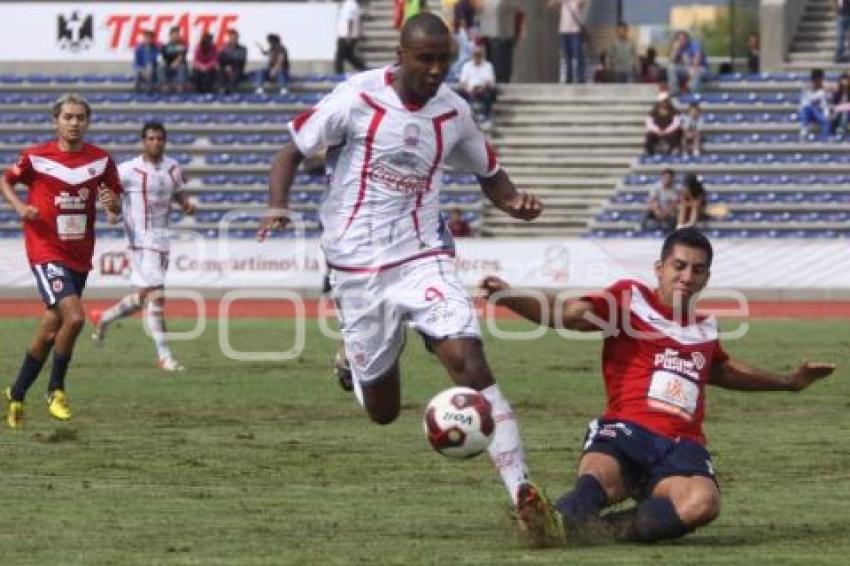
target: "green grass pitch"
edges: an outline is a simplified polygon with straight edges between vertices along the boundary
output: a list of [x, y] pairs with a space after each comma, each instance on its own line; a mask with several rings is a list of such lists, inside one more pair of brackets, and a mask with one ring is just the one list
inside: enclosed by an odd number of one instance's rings
[[[176, 377], [153, 368], [153, 346], [135, 319], [111, 331], [105, 349], [93, 349], [84, 330], [67, 382], [74, 420], [64, 425], [50, 421], [42, 395], [47, 376], [43, 374], [28, 398], [26, 429], [0, 431], [0, 562], [7, 564], [236, 564], [844, 564], [850, 555], [850, 383], [847, 372], [850, 333], [846, 321], [765, 321], [753, 323], [746, 338], [725, 344], [731, 354], [774, 369], [788, 368], [806, 356], [841, 364], [835, 376], [801, 394], [754, 394], [709, 390], [707, 429], [723, 492], [723, 512], [717, 522], [680, 541], [650, 546], [613, 545], [574, 549], [525, 550], [514, 535], [503, 486], [485, 456], [465, 463], [446, 460], [431, 450], [421, 430], [421, 411], [431, 395], [450, 385], [439, 366], [412, 335], [403, 359], [403, 415], [387, 428], [370, 424], [357, 404], [330, 379], [329, 365], [335, 345], [309, 324], [305, 351], [298, 359], [284, 363], [232, 361], [221, 355], [214, 325], [197, 340], [173, 344], [189, 371]], [[571, 484], [585, 424], [603, 408], [598, 342], [567, 341], [551, 333], [536, 341], [486, 340], [490, 364], [517, 412], [534, 478], [555, 497]], [[293, 320], [236, 320], [231, 325], [231, 345], [239, 350], [285, 350], [292, 345]], [[11, 382], [34, 327], [34, 320], [0, 320], [0, 369], [4, 385]], [[189, 329], [191, 321], [174, 321], [173, 330]], [[504, 323], [515, 330], [531, 328], [519, 322]]]

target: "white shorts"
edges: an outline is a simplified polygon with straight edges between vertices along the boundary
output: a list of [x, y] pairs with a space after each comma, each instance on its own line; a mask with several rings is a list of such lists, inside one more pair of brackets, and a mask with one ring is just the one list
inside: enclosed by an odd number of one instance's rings
[[354, 377], [362, 384], [368, 384], [379, 379], [395, 364], [404, 347], [406, 323], [426, 337], [436, 339], [463, 337], [481, 337], [473, 303], [454, 271], [453, 258], [431, 257], [413, 261], [376, 273], [355, 273], [336, 270], [331, 270], [331, 285], [346, 352]]
[[165, 277], [169, 262], [169, 253], [144, 248], [140, 249], [131, 249], [131, 271], [130, 282], [134, 287], [145, 288], [163, 287], [165, 282]]

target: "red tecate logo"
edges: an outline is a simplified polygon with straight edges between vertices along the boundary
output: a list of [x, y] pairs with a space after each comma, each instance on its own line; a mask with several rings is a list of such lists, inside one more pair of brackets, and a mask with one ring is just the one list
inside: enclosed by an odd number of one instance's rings
[[122, 47], [135, 47], [140, 41], [144, 32], [149, 30], [153, 32], [156, 43], [167, 41], [168, 30], [176, 25], [180, 31], [180, 37], [186, 40], [193, 37], [200, 37], [207, 33], [212, 33], [217, 46], [223, 45], [227, 31], [236, 28], [239, 18], [239, 14], [209, 13], [185, 13], [139, 14], [113, 14], [106, 17], [106, 25], [109, 31], [109, 48], [116, 49]]

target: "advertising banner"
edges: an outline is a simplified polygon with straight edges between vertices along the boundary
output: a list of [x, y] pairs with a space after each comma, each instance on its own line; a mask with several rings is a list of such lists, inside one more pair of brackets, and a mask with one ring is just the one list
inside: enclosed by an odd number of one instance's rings
[[[634, 278], [651, 284], [655, 282], [654, 264], [659, 254], [661, 241], [652, 240], [560, 240], [462, 239], [457, 242], [455, 266], [463, 282], [472, 288], [486, 275], [496, 275], [519, 287], [547, 289], [602, 288], [620, 278]], [[326, 270], [318, 240], [274, 239], [261, 244], [251, 240], [209, 240], [200, 238], [172, 242], [167, 284], [173, 287], [205, 289], [257, 288], [298, 289], [319, 289]], [[709, 288], [747, 290], [850, 289], [850, 254], [845, 241], [831, 241], [717, 241]], [[128, 287], [131, 266], [125, 240], [100, 239], [97, 244], [88, 289]], [[0, 245], [0, 288], [32, 287], [33, 279], [20, 240], [1, 240]]]
[[240, 33], [240, 41], [248, 50], [249, 62], [259, 63], [265, 60], [258, 44], [265, 46], [267, 33], [279, 34], [292, 61], [330, 61], [334, 58], [338, 3], [249, 2], [245, 3], [205, 2], [201, 3], [107, 2], [88, 3], [84, 2], [38, 3], [4, 3], [0, 20], [0, 61], [127, 61], [130, 65], [134, 48], [145, 30], [153, 31], [159, 44], [167, 42], [168, 30], [175, 25], [181, 30], [181, 37], [188, 38], [190, 55], [204, 33], [212, 33], [218, 45], [224, 44], [227, 30], [234, 29]]

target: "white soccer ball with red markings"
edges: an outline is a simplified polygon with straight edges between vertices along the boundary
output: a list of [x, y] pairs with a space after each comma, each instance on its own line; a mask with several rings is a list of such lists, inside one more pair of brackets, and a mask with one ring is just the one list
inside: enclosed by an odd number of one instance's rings
[[446, 457], [460, 459], [471, 458], [486, 450], [492, 439], [495, 426], [490, 402], [476, 390], [465, 387], [453, 387], [438, 394], [428, 403], [424, 417], [424, 429], [429, 441], [434, 449]]

